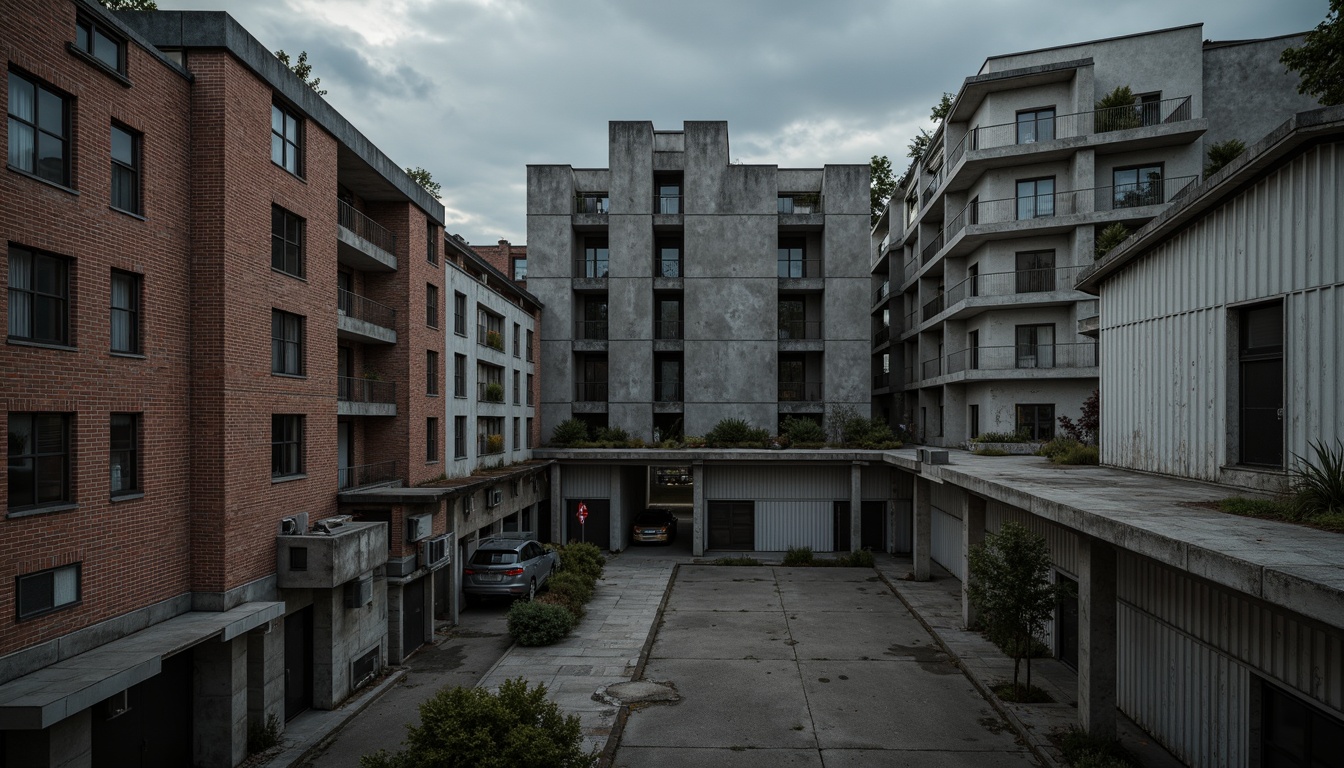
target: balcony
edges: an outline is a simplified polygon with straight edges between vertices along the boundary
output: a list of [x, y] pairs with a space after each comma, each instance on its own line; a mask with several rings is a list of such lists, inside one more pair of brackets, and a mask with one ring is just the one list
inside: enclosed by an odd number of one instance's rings
[[388, 524], [381, 522], [338, 522], [323, 527], [330, 532], [308, 531], [277, 536], [276, 585], [283, 589], [333, 589], [369, 573], [386, 563], [389, 551], [389, 537]]
[[684, 337], [684, 326], [682, 322], [678, 320], [655, 320], [653, 331], [655, 340], [682, 340]]
[[[920, 258], [919, 264], [928, 264], [945, 243], [944, 233], [940, 230], [933, 238], [933, 239], [922, 248]], [[907, 281], [913, 277], [913, 271], [907, 269]], [[918, 264], [913, 264], [907, 265], [917, 270]]]
[[943, 180], [944, 166], [940, 166], [936, 171], [931, 172], [931, 176], [921, 195], [920, 202], [921, 208], [929, 206]]
[[504, 339], [502, 330], [493, 328], [483, 324], [478, 324], [477, 333], [477, 342], [479, 346], [484, 346], [502, 353], [504, 352]]
[[397, 412], [395, 382], [363, 377], [338, 376], [338, 416], [395, 416]]
[[[968, 348], [942, 356], [928, 359], [920, 363], [920, 385], [928, 386], [931, 380], [946, 376], [955, 377], [951, 381], [971, 379], [1009, 379], [1074, 378], [1095, 376], [1098, 363], [1098, 347], [1094, 341], [1077, 343], [986, 346]], [[907, 384], [915, 384], [907, 377]]]
[[780, 320], [778, 334], [779, 341], [796, 340], [822, 340], [822, 326], [821, 321], [791, 320]]
[[609, 211], [609, 195], [605, 193], [599, 193], [579, 192], [575, 198], [575, 213], [590, 215], [607, 215]]
[[608, 340], [608, 320], [580, 320], [575, 322], [574, 340], [579, 341], [599, 341], [604, 342]]
[[946, 293], [940, 293], [931, 300], [925, 303], [921, 309], [921, 322], [926, 322], [943, 311], [946, 306]]
[[655, 194], [653, 197], [653, 211], [656, 216], [679, 216], [684, 213], [683, 202], [683, 196], [679, 194]]
[[609, 260], [605, 258], [588, 258], [575, 260], [574, 279], [580, 280], [604, 281], [609, 275]]
[[494, 381], [481, 381], [477, 383], [477, 401], [480, 403], [503, 404], [505, 397], [505, 389], [502, 382]]
[[575, 391], [575, 401], [581, 403], [606, 403], [608, 399], [608, 382], [576, 382]]
[[658, 403], [679, 403], [683, 402], [683, 389], [681, 381], [656, 381], [654, 385], [654, 401]]
[[784, 260], [777, 260], [777, 276], [782, 281], [789, 281], [788, 286], [795, 289], [810, 290], [821, 290], [823, 286], [822, 281], [822, 259], [794, 259]]
[[882, 346], [890, 341], [890, 327], [885, 325], [880, 327], [874, 335], [873, 346], [876, 348]]
[[500, 454], [504, 453], [504, 435], [502, 434], [482, 434], [478, 435], [477, 451], [477, 456], [483, 456]]
[[778, 401], [782, 403], [820, 403], [822, 399], [822, 382], [810, 381], [797, 382], [781, 381], [778, 384]]
[[396, 236], [346, 202], [338, 199], [338, 261], [361, 271], [380, 272], [397, 270], [396, 247]]
[[398, 473], [396, 460], [380, 462], [342, 468], [338, 469], [338, 488], [343, 491], [362, 487], [379, 486], [401, 482]]
[[672, 278], [679, 279], [683, 277], [681, 260], [670, 258], [655, 258], [653, 276], [656, 278]]
[[338, 337], [344, 339], [365, 343], [380, 343], [395, 344], [397, 340], [395, 328], [396, 318], [395, 310], [358, 294], [338, 288]]
[[873, 375], [872, 382], [872, 390], [886, 389], [892, 386], [892, 376], [890, 372], [882, 372]]
[[873, 293], [872, 300], [872, 304], [875, 305], [879, 304], [885, 300], [889, 295], [890, 291], [890, 285], [889, 281], [884, 281]]
[[822, 212], [822, 198], [820, 193], [810, 192], [803, 193], [782, 193], [778, 195], [777, 210], [780, 215], [809, 215]]

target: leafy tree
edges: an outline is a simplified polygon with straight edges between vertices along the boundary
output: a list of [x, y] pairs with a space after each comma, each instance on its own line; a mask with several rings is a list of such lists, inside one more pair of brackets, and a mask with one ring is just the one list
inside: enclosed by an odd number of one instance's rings
[[973, 548], [969, 553], [970, 583], [968, 587], [969, 597], [980, 613], [980, 621], [991, 640], [1014, 657], [1013, 687], [1016, 700], [1024, 694], [1019, 685], [1021, 661], [1026, 658], [1026, 691], [1031, 689], [1031, 658], [1033, 649], [1041, 642], [1046, 622], [1051, 618], [1055, 605], [1067, 593], [1065, 587], [1050, 583], [1050, 553], [1044, 537], [1034, 533], [1021, 524], [1010, 521], [1005, 523], [998, 534], [987, 534], [985, 542]]
[[408, 727], [403, 750], [390, 754], [383, 750], [361, 757], [360, 768], [514, 768], [519, 765], [534, 768], [594, 768], [598, 755], [582, 752], [582, 734], [579, 717], [562, 715], [556, 703], [547, 699], [544, 684], [531, 689], [521, 677], [503, 682], [497, 694], [475, 687], [444, 688], [419, 706], [421, 725]]
[[1229, 139], [1211, 145], [1207, 153], [1207, 162], [1204, 169], [1205, 178], [1212, 176], [1245, 151], [1245, 143], [1237, 139]]
[[[908, 157], [917, 160], [921, 159], [927, 151], [932, 140], [932, 135], [928, 130], [921, 128], [918, 135], [913, 138], [908, 145]], [[930, 119], [935, 123], [942, 123], [950, 113], [954, 94], [945, 91], [940, 98], [939, 102], [931, 108]]]
[[104, 6], [110, 10], [115, 11], [129, 10], [134, 11], [154, 11], [158, 10], [155, 0], [99, 0]]
[[412, 179], [419, 184], [436, 199], [440, 197], [442, 186], [434, 181], [431, 172], [421, 167], [406, 167], [405, 171]]
[[887, 156], [872, 155], [870, 163], [871, 171], [871, 186], [870, 190], [871, 206], [871, 226], [875, 226], [883, 211], [887, 202], [895, 191], [896, 183], [891, 164]]
[[1065, 415], [1058, 416], [1058, 422], [1061, 427], [1061, 431], [1068, 437], [1080, 443], [1087, 445], [1095, 445], [1099, 435], [1099, 389], [1094, 389], [1093, 393], [1083, 402], [1079, 419], [1076, 421]]
[[938, 104], [931, 108], [931, 115], [930, 119], [936, 123], [940, 123], [945, 120], [950, 113], [954, 94], [950, 92], [944, 92], [942, 95]]
[[321, 82], [320, 78], [310, 78], [312, 67], [308, 62], [306, 51], [301, 51], [296, 61], [291, 64], [291, 57], [282, 49], [275, 51], [275, 56], [287, 67], [298, 76], [301, 81], [320, 96], [325, 96], [328, 92], [318, 87]]
[[1289, 70], [1298, 72], [1301, 78], [1298, 89], [1299, 93], [1316, 97], [1322, 105], [1329, 106], [1344, 104], [1344, 25], [1341, 21], [1341, 16], [1344, 12], [1344, 0], [1331, 0], [1329, 9], [1324, 20], [1312, 31], [1306, 33], [1302, 46], [1288, 48], [1282, 54], [1280, 60]]

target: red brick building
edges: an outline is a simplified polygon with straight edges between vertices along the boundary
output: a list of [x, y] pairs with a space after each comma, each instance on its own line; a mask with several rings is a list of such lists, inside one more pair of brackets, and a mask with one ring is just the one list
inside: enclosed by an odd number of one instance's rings
[[[401, 583], [389, 587], [386, 562], [399, 557], [405, 581], [422, 578], [448, 561], [425, 543], [448, 538], [451, 489], [426, 490], [411, 506], [343, 504], [348, 495], [370, 487], [413, 486], [444, 474], [443, 373], [446, 323], [441, 205], [224, 12], [109, 13], [93, 0], [2, 0], [9, 164], [0, 175], [0, 228], [7, 248], [0, 262], [0, 315], [7, 319], [7, 342], [0, 347], [0, 418], [8, 427], [0, 502], [0, 590], [0, 764], [13, 767], [111, 764], [135, 752], [145, 764], [235, 766], [245, 757], [248, 727], [339, 704], [383, 666], [432, 636], [432, 610], [404, 610]], [[432, 609], [433, 589], [414, 597]]]

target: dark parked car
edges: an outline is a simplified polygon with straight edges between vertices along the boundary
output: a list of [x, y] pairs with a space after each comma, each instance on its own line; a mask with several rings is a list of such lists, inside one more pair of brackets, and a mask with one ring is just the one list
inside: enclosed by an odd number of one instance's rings
[[559, 568], [559, 557], [555, 552], [547, 550], [528, 533], [493, 535], [482, 540], [463, 570], [463, 590], [468, 598], [484, 596], [526, 596], [529, 600]]
[[677, 519], [671, 511], [663, 508], [649, 508], [636, 515], [633, 522], [632, 539], [634, 543], [661, 543], [670, 544], [675, 540], [677, 533]]

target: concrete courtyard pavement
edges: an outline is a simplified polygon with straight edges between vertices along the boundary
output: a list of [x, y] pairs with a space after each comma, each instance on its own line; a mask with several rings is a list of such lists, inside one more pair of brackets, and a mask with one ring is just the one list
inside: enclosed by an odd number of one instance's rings
[[678, 703], [633, 708], [625, 724], [613, 763], [620, 768], [819, 766], [1030, 766], [1039, 764], [1007, 724], [873, 570], [840, 568], [726, 567], [685, 565], [679, 569], [644, 672], [644, 679], [671, 682], [684, 699]]

